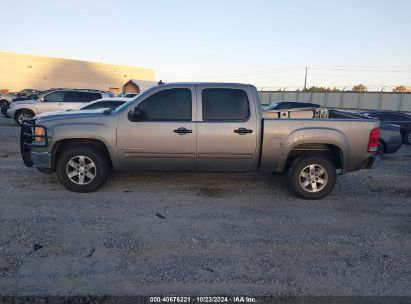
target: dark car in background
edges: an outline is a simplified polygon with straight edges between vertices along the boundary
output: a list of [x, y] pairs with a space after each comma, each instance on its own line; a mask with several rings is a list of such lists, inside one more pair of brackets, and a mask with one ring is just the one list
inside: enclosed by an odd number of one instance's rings
[[278, 101], [273, 103], [272, 103], [261, 110], [265, 111], [280, 110], [284, 109], [301, 108], [318, 108], [321, 106], [318, 104], [303, 102], [296, 102], [282, 101]]
[[[401, 146], [403, 141], [402, 136], [400, 132], [400, 126], [380, 121], [380, 139], [379, 144], [377, 148], [377, 153], [378, 155], [395, 153]], [[340, 119], [374, 119], [371, 117], [358, 113], [348, 111], [340, 110], [329, 110], [329, 118]]]
[[37, 94], [41, 92], [40, 90], [32, 89], [24, 89], [22, 90], [18, 92], [17, 91], [17, 96], [28, 96], [32, 94]]
[[373, 112], [365, 112], [361, 114], [371, 118], [375, 118], [380, 120], [380, 121], [392, 124], [399, 125], [401, 130], [400, 130], [403, 140], [403, 144], [411, 145], [411, 115], [400, 112], [377, 111]]
[[26, 95], [22, 96], [24, 95], [17, 95], [17, 97], [13, 98], [13, 102], [17, 101], [28, 100], [36, 100], [41, 92], [36, 92], [38, 93], [34, 93]]

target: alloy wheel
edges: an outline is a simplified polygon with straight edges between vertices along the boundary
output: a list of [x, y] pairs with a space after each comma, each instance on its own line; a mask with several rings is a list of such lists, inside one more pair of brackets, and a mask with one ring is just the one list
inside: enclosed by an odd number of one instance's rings
[[97, 170], [95, 163], [90, 158], [83, 155], [79, 155], [71, 158], [66, 166], [66, 173], [69, 179], [74, 183], [80, 185], [87, 185], [95, 179]]
[[300, 185], [305, 191], [315, 193], [313, 192], [318, 192], [322, 190], [326, 185], [328, 181], [328, 175], [324, 167], [320, 165], [316, 164], [312, 164], [307, 166], [300, 172], [299, 177], [299, 181]]

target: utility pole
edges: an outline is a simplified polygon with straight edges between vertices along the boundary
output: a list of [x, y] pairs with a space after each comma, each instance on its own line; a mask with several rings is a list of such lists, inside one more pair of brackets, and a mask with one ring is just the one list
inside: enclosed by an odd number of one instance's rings
[[303, 88], [304, 92], [307, 88], [307, 71], [308, 69], [306, 65], [305, 70], [305, 75], [304, 86], [304, 90]]

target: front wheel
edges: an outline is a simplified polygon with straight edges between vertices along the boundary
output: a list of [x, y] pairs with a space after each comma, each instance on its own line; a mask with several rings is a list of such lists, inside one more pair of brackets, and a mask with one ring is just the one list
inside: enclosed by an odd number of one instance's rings
[[109, 169], [109, 163], [106, 157], [100, 152], [87, 146], [80, 146], [78, 147], [68, 148], [59, 158], [57, 161], [57, 172], [58, 178], [63, 185], [68, 189], [75, 192], [91, 192], [101, 187], [106, 181]]
[[300, 197], [306, 199], [321, 199], [330, 193], [334, 188], [336, 181], [336, 170], [334, 165], [326, 158], [319, 156], [306, 156], [308, 157], [303, 157], [296, 160], [288, 171], [288, 178], [290, 189]]

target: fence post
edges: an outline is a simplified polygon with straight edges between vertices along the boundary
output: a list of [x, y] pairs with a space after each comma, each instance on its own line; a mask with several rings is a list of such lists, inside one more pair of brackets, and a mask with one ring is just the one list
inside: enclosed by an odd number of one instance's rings
[[377, 109], [382, 110], [383, 100], [383, 92], [384, 86], [380, 92], [380, 93], [379, 108]]
[[344, 98], [345, 94], [343, 90], [341, 93], [340, 91], [340, 108], [343, 109], [344, 107]]
[[325, 96], [324, 105], [326, 108], [328, 104], [328, 97], [329, 93], [327, 92], [325, 92]]
[[399, 109], [397, 110], [402, 111], [403, 111], [404, 96], [406, 94], [402, 93], [401, 96], [400, 102], [399, 105]]

